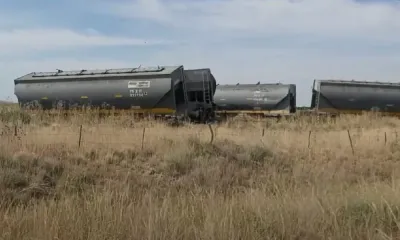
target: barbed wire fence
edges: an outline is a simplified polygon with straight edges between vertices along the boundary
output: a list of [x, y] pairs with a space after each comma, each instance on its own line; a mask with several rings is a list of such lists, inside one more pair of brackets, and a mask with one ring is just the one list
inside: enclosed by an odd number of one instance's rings
[[[126, 129], [116, 132], [113, 128], [110, 132], [102, 131], [98, 131], [105, 128], [97, 126], [91, 126], [79, 125], [78, 128], [70, 128], [68, 132], [47, 132], [33, 131], [28, 129], [23, 126], [13, 125], [6, 125], [1, 129], [0, 136], [6, 138], [12, 141], [17, 141], [24, 145], [23, 140], [33, 136], [43, 140], [43, 136], [52, 137], [49, 141], [56, 141], [53, 139], [59, 139], [70, 142], [76, 141], [77, 150], [81, 149], [84, 145], [102, 145], [110, 143], [121, 145], [130, 145], [137, 144], [141, 150], [145, 149], [147, 137], [149, 142], [158, 137], [165, 137], [162, 133], [158, 133], [157, 130], [153, 131], [151, 126], [136, 127], [123, 134]], [[179, 127], [173, 130], [173, 136], [187, 137], [192, 136], [201, 137], [207, 144], [214, 144], [216, 139], [223, 138], [233, 138], [242, 136], [241, 132], [235, 134], [235, 131], [221, 133], [219, 125], [209, 125], [200, 128], [194, 129], [191, 134], [186, 128], [184, 133], [180, 133]], [[398, 144], [398, 133], [395, 129], [389, 130], [377, 131], [376, 136], [370, 135], [367, 137], [376, 137], [375, 141], [369, 141], [372, 143], [378, 143], [382, 146], [389, 146], [394, 143]], [[347, 145], [353, 156], [357, 156], [357, 141], [366, 139], [362, 135], [358, 129], [347, 129], [338, 132], [341, 138], [343, 133], [347, 134]], [[311, 150], [314, 146], [317, 146], [317, 141], [327, 137], [326, 131], [320, 130], [308, 130], [301, 133], [304, 134], [307, 141], [298, 143], [304, 145], [305, 149]], [[253, 136], [252, 141], [259, 141], [263, 146], [267, 146], [267, 142], [273, 141], [277, 134], [280, 135], [279, 131], [275, 134], [267, 128], [262, 127], [252, 132]], [[115, 140], [125, 138], [131, 140], [127, 141]], [[344, 139], [341, 139], [341, 144], [346, 144]]]

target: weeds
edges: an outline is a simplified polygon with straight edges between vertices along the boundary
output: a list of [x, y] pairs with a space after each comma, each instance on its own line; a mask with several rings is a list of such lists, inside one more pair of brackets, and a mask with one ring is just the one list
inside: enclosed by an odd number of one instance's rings
[[[396, 119], [369, 116], [346, 117], [333, 120], [264, 120], [260, 122], [231, 120], [218, 126], [218, 134], [211, 145], [208, 126], [186, 124], [175, 128], [155, 121], [134, 121], [129, 117], [112, 117], [96, 120], [95, 114], [85, 118], [81, 116], [59, 117], [29, 115], [29, 121], [22, 120], [15, 109], [13, 115], [0, 115], [2, 131], [0, 153], [0, 219], [1, 239], [288, 239], [399, 239], [400, 210], [399, 177], [400, 170], [397, 131], [400, 122]], [[348, 141], [347, 129], [351, 131], [355, 150], [354, 157]], [[79, 128], [83, 123], [82, 146], [78, 149]], [[146, 134], [142, 150], [142, 131], [146, 127]], [[308, 148], [308, 137], [310, 129], [313, 137]], [[17, 137], [13, 131], [15, 124], [18, 128]], [[382, 141], [385, 132], [387, 139]]]

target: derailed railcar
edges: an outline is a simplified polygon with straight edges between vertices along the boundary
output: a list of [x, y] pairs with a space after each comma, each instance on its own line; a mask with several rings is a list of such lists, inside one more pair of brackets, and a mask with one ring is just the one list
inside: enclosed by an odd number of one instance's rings
[[194, 69], [184, 70], [186, 81], [186, 89], [188, 97], [188, 104], [194, 105], [194, 109], [196, 109], [198, 115], [202, 115], [206, 119], [210, 119], [214, 118], [214, 96], [216, 89], [216, 80], [214, 76], [209, 68], [204, 68], [200, 69]]
[[378, 112], [390, 115], [399, 115], [400, 111], [400, 83], [373, 82], [336, 80], [314, 80], [311, 103], [311, 108], [317, 112], [338, 114], [343, 113], [359, 114], [365, 112]]
[[266, 116], [276, 116], [289, 115], [296, 112], [296, 84], [282, 84], [279, 83], [275, 84], [247, 84], [225, 85], [218, 85], [214, 97], [216, 108], [216, 114], [233, 115], [245, 113], [246, 114]]
[[15, 93], [22, 108], [30, 108], [37, 105], [40, 109], [52, 109], [59, 108], [66, 110], [77, 108], [87, 107], [105, 110], [106, 109], [128, 110], [137, 113], [150, 113], [162, 115], [184, 115], [188, 116], [191, 111], [190, 107], [187, 102], [187, 93], [185, 90], [185, 76], [183, 66], [158, 66], [158, 67], [93, 70], [67, 71], [36, 73], [31, 73], [14, 80], [15, 86]]

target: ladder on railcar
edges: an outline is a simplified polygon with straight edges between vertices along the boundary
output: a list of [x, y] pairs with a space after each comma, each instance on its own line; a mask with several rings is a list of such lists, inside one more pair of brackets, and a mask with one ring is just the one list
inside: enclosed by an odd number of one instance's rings
[[188, 104], [188, 94], [186, 84], [187, 79], [185, 73], [184, 75], [184, 70], [182, 69], [183, 82], [182, 87], [183, 85], [184, 97], [185, 104]]
[[212, 104], [214, 99], [213, 98], [213, 94], [214, 90], [213, 86], [214, 87], [212, 82], [210, 82], [214, 79], [211, 79], [213, 78], [209, 79], [211, 76], [212, 75], [207, 75], [209, 76], [208, 80], [209, 91], [210, 97], [210, 103]]
[[317, 112], [319, 108], [320, 94], [321, 94], [320, 91], [317, 91], [315, 98], [315, 103], [314, 110]]
[[315, 79], [313, 84], [312, 91], [313, 96], [315, 93], [314, 106], [314, 111], [317, 112], [318, 112], [319, 108], [320, 96], [321, 95], [320, 88], [320, 83], [315, 81]]
[[209, 74], [207, 74], [203, 73], [203, 82], [202, 80], [203, 86], [203, 98], [205, 103], [210, 104], [211, 102], [211, 97], [212, 91], [211, 93], [209, 78]]
[[182, 67], [181, 71], [183, 79], [182, 86], [184, 94], [184, 98], [185, 106], [186, 106], [184, 112], [184, 118], [186, 119], [188, 116], [188, 108], [189, 104], [187, 88], [187, 79], [183, 69]]

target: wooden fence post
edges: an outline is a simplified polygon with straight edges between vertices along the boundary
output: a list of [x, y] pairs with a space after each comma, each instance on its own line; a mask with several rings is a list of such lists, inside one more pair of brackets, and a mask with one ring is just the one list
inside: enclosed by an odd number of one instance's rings
[[349, 140], [353, 155], [355, 155], [353, 144], [351, 136], [349, 130], [347, 130]]
[[265, 135], [265, 130], [263, 127], [261, 135], [260, 140], [263, 145], [265, 145], [264, 140], [263, 142], [263, 138]]
[[82, 131], [83, 125], [80, 125], [79, 135], [78, 144], [78, 148], [79, 150], [81, 146], [82, 136]]
[[141, 149], [142, 151], [144, 147], [145, 133], [146, 128], [144, 126], [142, 134], [142, 140]]
[[214, 139], [214, 133], [212, 128], [210, 124], [208, 124], [208, 125], [210, 132], [211, 136], [210, 143], [213, 143]]
[[387, 135], [386, 130], [384, 133], [385, 145], [387, 145]]

